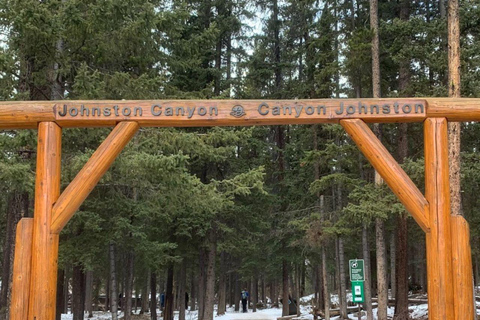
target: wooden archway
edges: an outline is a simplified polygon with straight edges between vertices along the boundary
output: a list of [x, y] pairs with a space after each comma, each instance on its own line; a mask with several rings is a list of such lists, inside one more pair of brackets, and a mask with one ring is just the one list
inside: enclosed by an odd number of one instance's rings
[[[58, 247], [59, 234], [125, 146], [140, 128], [145, 126], [158, 127], [238, 126], [259, 125], [335, 123], [340, 123], [426, 234], [429, 305], [429, 319], [474, 319], [473, 278], [468, 224], [463, 217], [450, 215], [447, 121], [480, 121], [480, 99], [427, 98], [413, 99], [312, 100], [202, 100], [198, 101], [180, 100], [158, 101], [53, 101], [31, 102], [0, 102], [0, 129], [38, 129], [38, 142], [34, 218], [22, 218], [17, 227], [11, 312], [11, 320], [55, 320]], [[366, 124], [376, 122], [424, 122], [425, 168], [425, 195], [423, 195]], [[62, 127], [98, 127], [115, 127], [67, 188], [60, 193]]]

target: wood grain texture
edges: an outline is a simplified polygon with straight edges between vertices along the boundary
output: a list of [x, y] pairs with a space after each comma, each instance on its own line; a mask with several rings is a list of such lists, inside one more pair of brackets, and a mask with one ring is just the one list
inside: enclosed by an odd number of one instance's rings
[[469, 226], [467, 221], [461, 215], [451, 215], [451, 222], [452, 246], [452, 257], [454, 302], [455, 308], [455, 320], [473, 320], [474, 318], [475, 305], [473, 293], [473, 270], [471, 252]]
[[428, 203], [422, 194], [404, 171], [370, 129], [362, 120], [357, 119], [353, 120], [341, 120], [340, 122], [350, 136], [355, 142], [359, 148], [375, 169], [382, 177], [387, 184], [420, 226], [425, 232], [429, 232], [429, 223], [427, 215], [428, 209]]
[[32, 247], [33, 218], [22, 218], [17, 225], [16, 231], [15, 250], [13, 270], [12, 291], [10, 311], [10, 320], [25, 320], [28, 316], [28, 307], [30, 283], [31, 271]]
[[135, 122], [126, 121], [118, 124], [95, 152], [71, 183], [67, 187], [58, 199], [53, 208], [53, 218], [51, 226], [51, 232], [58, 234], [68, 222], [102, 177], [126, 145], [139, 129], [139, 125]]
[[61, 143], [61, 128], [53, 122], [40, 122], [38, 130], [37, 165], [36, 170], [35, 199], [32, 251], [32, 259], [29, 304], [28, 320], [51, 320], [55, 319], [58, 246], [58, 234], [51, 234], [52, 208], [60, 193]]
[[[378, 122], [421, 122], [427, 117], [444, 117], [451, 121], [480, 121], [480, 99], [476, 98], [400, 98], [396, 99], [334, 99], [312, 100], [161, 100], [149, 101], [143, 100], [121, 101], [50, 101], [0, 102], [0, 129], [15, 129], [36, 128], [41, 121], [55, 121], [62, 127], [92, 127], [113, 126], [120, 121], [133, 120], [139, 122], [140, 126], [155, 126], [159, 127], [178, 126], [200, 126], [235, 125], [239, 126], [260, 125], [293, 124], [336, 123], [342, 119], [357, 118], [369, 123]], [[89, 109], [96, 107], [105, 108], [115, 106], [125, 106], [140, 107], [147, 112], [154, 104], [177, 107], [184, 107], [217, 106], [219, 111], [219, 117], [212, 118], [207, 116], [194, 117], [185, 119], [174, 116], [170, 117], [141, 118], [122, 115], [121, 109], [117, 118], [101, 117], [97, 119], [93, 117], [75, 118], [57, 116], [66, 102], [70, 106], [79, 106], [83, 105]], [[259, 104], [264, 102], [271, 106], [293, 106], [297, 105], [312, 106], [325, 105], [326, 109], [336, 110], [342, 102], [346, 105], [355, 105], [359, 102], [368, 105], [376, 105], [391, 104], [395, 102], [406, 104], [425, 103], [426, 114], [412, 114], [405, 116], [401, 113], [385, 114], [381, 111], [379, 115], [352, 115], [340, 116], [327, 111], [325, 115], [297, 116], [294, 112], [287, 116], [275, 116], [271, 114], [264, 116], [260, 116], [257, 111]], [[235, 105], [243, 105], [247, 114], [239, 119], [229, 114]]]
[[452, 271], [452, 258], [451, 249], [452, 241], [450, 223], [450, 202], [448, 156], [447, 122], [445, 118], [429, 118], [424, 122], [425, 172], [425, 182], [426, 198], [430, 205], [429, 209], [430, 231], [426, 234], [429, 311], [429, 320], [437, 320], [454, 319], [454, 295]]
[[[170, 127], [175, 126], [235, 126], [295, 124], [336, 123], [341, 119], [360, 118], [367, 122], [422, 122], [426, 115], [427, 104], [425, 99], [415, 98], [408, 99], [353, 99], [293, 100], [163, 100], [149, 101], [145, 100], [125, 101], [68, 101], [10, 102], [0, 102], [0, 128], [34, 128], [41, 121], [54, 121], [62, 127], [91, 127], [112, 126], [121, 121], [136, 121], [142, 126]], [[232, 109], [236, 106], [243, 106], [244, 114], [232, 115]]]

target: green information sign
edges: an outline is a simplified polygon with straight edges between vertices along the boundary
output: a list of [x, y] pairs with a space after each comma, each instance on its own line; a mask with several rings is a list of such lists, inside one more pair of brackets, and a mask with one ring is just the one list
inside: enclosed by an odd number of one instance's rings
[[364, 260], [362, 259], [355, 259], [353, 260], [349, 260], [350, 280], [351, 282], [358, 281], [365, 281], [364, 270]]
[[352, 299], [354, 303], [364, 303], [364, 282], [362, 281], [355, 281], [353, 282], [352, 283]]

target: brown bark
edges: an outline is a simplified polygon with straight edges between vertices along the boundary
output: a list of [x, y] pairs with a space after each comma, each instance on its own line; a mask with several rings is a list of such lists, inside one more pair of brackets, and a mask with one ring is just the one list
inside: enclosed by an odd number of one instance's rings
[[72, 292], [72, 306], [73, 320], [84, 320], [85, 302], [85, 276], [82, 267], [79, 265], [74, 265], [73, 269]]
[[407, 215], [406, 213], [397, 217], [397, 228], [396, 232], [397, 234], [396, 271], [396, 286], [395, 311], [394, 319], [403, 320], [409, 320], [408, 301], [408, 257], [407, 234]]
[[252, 311], [255, 312], [257, 311], [258, 297], [258, 278], [255, 276], [254, 275], [252, 286], [252, 293], [251, 297], [252, 303]]
[[195, 273], [194, 268], [192, 268], [191, 277], [191, 281], [190, 288], [191, 292], [190, 297], [190, 310], [192, 311], [196, 310], [196, 294], [195, 277]]
[[151, 320], [157, 320], [157, 275], [155, 271], [151, 271], [150, 282], [150, 310]]
[[372, 296], [372, 292], [371, 285], [372, 284], [371, 277], [371, 267], [370, 250], [368, 240], [368, 228], [366, 224], [364, 224], [362, 230], [362, 242], [364, 265], [365, 278], [364, 287], [365, 302], [364, 305], [366, 310], [367, 316], [367, 320], [373, 320]]
[[[448, 4], [448, 89], [449, 97], [459, 98], [461, 96], [460, 63], [460, 37], [459, 14], [459, 5], [458, 0], [449, 0]], [[451, 215], [462, 215], [460, 180], [460, 143], [461, 127], [460, 123], [448, 122], [449, 134], [449, 166], [451, 205]]]
[[174, 267], [172, 262], [168, 267], [167, 272], [167, 279], [165, 297], [165, 306], [163, 314], [163, 319], [166, 320], [173, 320], [174, 316], [174, 295], [173, 291], [174, 271]]
[[341, 294], [340, 307], [340, 314], [341, 318], [346, 319], [348, 319], [347, 309], [346, 288], [345, 265], [345, 259], [343, 239], [340, 237], [338, 240], [339, 267], [340, 281], [339, 286]]
[[376, 238], [377, 260], [377, 287], [378, 305], [377, 320], [387, 320], [388, 293], [387, 276], [386, 250], [385, 245], [385, 227], [384, 222], [381, 218], [376, 218]]
[[142, 287], [141, 300], [141, 307], [140, 314], [143, 314], [149, 311], [149, 290], [150, 284], [149, 286], [150, 280], [150, 273], [148, 270], [147, 273], [146, 278]]
[[65, 305], [64, 293], [65, 287], [64, 289], [65, 281], [65, 273], [64, 269], [58, 269], [57, 284], [57, 296], [56, 301], [57, 299], [56, 316], [56, 320], [61, 320], [61, 314], [64, 313]]
[[88, 314], [88, 318], [94, 317], [93, 316], [93, 271], [89, 269], [86, 273], [85, 278], [86, 278], [85, 283], [85, 309]]
[[396, 250], [396, 236], [397, 232], [395, 232], [390, 235], [390, 278], [391, 294], [391, 298], [395, 300], [396, 292], [396, 255], [397, 257]]
[[323, 284], [324, 300], [324, 304], [325, 308], [324, 310], [325, 320], [330, 320], [330, 294], [328, 286], [328, 279], [326, 255], [326, 250], [324, 246], [322, 246], [322, 268]]
[[289, 279], [288, 262], [284, 259], [282, 262], [282, 312], [282, 316], [288, 316], [289, 314], [289, 303], [288, 305], [289, 297]]
[[206, 275], [205, 298], [203, 316], [203, 320], [213, 320], [214, 316], [215, 285], [216, 276], [215, 271], [216, 253], [217, 245], [216, 234], [215, 230], [211, 230], [209, 236], [208, 243], [207, 264]]
[[179, 320], [185, 320], [186, 310], [187, 306], [186, 295], [186, 286], [187, 280], [186, 282], [187, 272], [187, 263], [185, 259], [186, 258], [184, 258], [180, 266], [179, 279], [179, 289], [178, 293], [179, 301]]
[[381, 94], [380, 69], [379, 46], [378, 7], [378, 0], [370, 0], [370, 28], [373, 32], [372, 43], [372, 78], [373, 98], [380, 98]]
[[205, 303], [206, 278], [205, 272], [206, 266], [206, 253], [204, 248], [200, 248], [199, 261], [199, 267], [198, 288], [198, 292], [197, 290], [198, 296], [198, 320], [203, 320], [204, 309]]
[[[408, 320], [409, 315], [408, 304], [408, 242], [407, 223], [408, 215], [406, 212], [397, 216], [396, 241], [395, 279], [396, 283], [395, 288], [395, 314], [394, 318], [400, 320]], [[408, 154], [408, 124], [403, 123], [399, 125], [399, 140], [398, 145], [399, 163], [403, 163]], [[405, 76], [401, 87], [406, 87], [410, 77]]]
[[281, 91], [282, 79], [281, 57], [280, 40], [280, 26], [278, 0], [273, 0], [272, 2], [273, 8], [272, 12], [274, 40], [274, 63], [275, 86], [275, 90], [279, 95]]
[[112, 243], [110, 243], [109, 248], [110, 271], [110, 310], [112, 314], [112, 320], [118, 320], [118, 301], [117, 284], [116, 261], [115, 254], [115, 245]]
[[226, 292], [227, 294], [226, 286], [227, 282], [226, 265], [226, 254], [223, 250], [220, 255], [220, 268], [219, 266], [220, 272], [219, 276], [218, 295], [218, 304], [217, 315], [219, 316], [225, 314], [226, 310]]
[[132, 252], [128, 252], [127, 255], [127, 267], [126, 274], [125, 297], [125, 314], [124, 319], [127, 320], [131, 320], [132, 318], [132, 304], [133, 286], [134, 264], [134, 253]]
[[241, 292], [238, 274], [239, 273], [235, 272], [234, 285], [234, 295], [235, 307], [234, 309], [237, 313], [240, 309], [240, 296]]

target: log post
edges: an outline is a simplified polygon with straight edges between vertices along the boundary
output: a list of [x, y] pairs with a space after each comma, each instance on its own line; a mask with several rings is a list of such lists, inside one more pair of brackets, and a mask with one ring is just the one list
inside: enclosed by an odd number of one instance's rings
[[452, 246], [452, 260], [454, 292], [455, 320], [474, 320], [475, 304], [475, 299], [473, 295], [473, 272], [471, 252], [469, 227], [468, 223], [463, 216], [457, 215], [451, 215], [451, 222]]
[[32, 245], [33, 218], [23, 218], [17, 223], [16, 234], [15, 251], [13, 269], [12, 294], [10, 312], [10, 320], [25, 320], [28, 316], [28, 307], [30, 283], [31, 271]]
[[61, 144], [61, 128], [53, 122], [40, 122], [38, 129], [37, 166], [36, 170], [35, 201], [33, 224], [32, 257], [28, 320], [55, 320], [58, 246], [59, 235], [51, 233], [52, 208], [60, 193]]
[[428, 290], [429, 320], [435, 320], [454, 319], [454, 291], [452, 265], [452, 241], [450, 225], [451, 220], [450, 213], [450, 197], [449, 184], [448, 149], [447, 122], [445, 118], [429, 118], [424, 121], [425, 175], [425, 182], [426, 198], [429, 203], [429, 216], [430, 232], [426, 233], [427, 258]]

